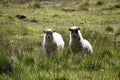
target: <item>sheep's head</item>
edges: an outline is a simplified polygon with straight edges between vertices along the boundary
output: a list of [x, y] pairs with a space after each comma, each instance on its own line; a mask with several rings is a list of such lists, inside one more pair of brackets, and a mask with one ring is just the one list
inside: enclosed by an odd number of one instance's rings
[[53, 34], [55, 31], [51, 29], [47, 29], [43, 31], [46, 35], [46, 37], [45, 37], [47, 41], [52, 41], [53, 39]]
[[74, 39], [79, 38], [79, 32], [78, 32], [80, 28], [79, 28], [75, 26], [72, 27], [68, 29], [70, 32], [71, 37]]

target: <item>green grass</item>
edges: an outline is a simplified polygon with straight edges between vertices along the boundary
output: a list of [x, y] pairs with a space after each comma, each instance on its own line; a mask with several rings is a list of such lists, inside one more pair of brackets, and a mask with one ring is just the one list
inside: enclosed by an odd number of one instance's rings
[[[81, 1], [77, 0], [74, 2], [65, 1], [55, 4], [50, 5], [46, 5], [41, 2], [31, 2], [23, 1], [23, 2], [19, 0], [11, 2], [6, 0], [7, 1], [2, 1], [0, 4], [0, 80], [119, 80], [120, 78], [120, 14], [120, 2], [117, 0], [88, 0], [90, 1], [85, 0]], [[69, 40], [69, 33], [68, 28], [69, 28], [74, 25], [79, 26], [82, 33], [82, 34], [85, 39], [89, 40], [93, 47], [94, 52], [93, 55], [89, 56], [90, 55], [84, 55], [80, 53], [74, 54], [70, 54], [69, 47], [68, 48]], [[61, 33], [65, 42], [65, 48], [63, 52], [58, 52], [53, 56], [48, 56], [44, 54], [42, 46], [43, 34], [44, 36], [43, 30], [47, 28], [51, 28], [54, 29], [60, 33]], [[5, 66], [6, 62], [12, 56], [17, 56], [18, 58], [12, 65], [11, 70], [6, 70]], [[27, 16], [27, 21], [18, 19], [17, 17], [14, 17], [18, 14], [23, 14]], [[30, 19], [34, 19], [38, 21], [37, 23], [31, 22], [29, 21]]]

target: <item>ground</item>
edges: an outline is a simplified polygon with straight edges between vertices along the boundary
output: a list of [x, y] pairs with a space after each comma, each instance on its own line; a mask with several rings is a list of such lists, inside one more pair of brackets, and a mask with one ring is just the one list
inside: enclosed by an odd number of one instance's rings
[[[10, 1], [6, 0], [0, 2], [0, 80], [119, 80], [120, 78], [120, 0], [89, 0], [59, 1], [53, 2], [55, 1], [34, 1], [26, 2], [18, 0], [16, 1]], [[93, 55], [84, 55], [80, 52], [81, 53], [72, 54], [70, 53], [68, 43], [69, 45], [69, 33], [68, 29], [72, 26], [76, 26], [80, 27], [80, 30], [84, 38], [90, 42], [93, 47], [94, 52]], [[63, 52], [56, 52], [56, 54], [52, 56], [45, 55], [42, 48], [43, 34], [44, 36], [43, 30], [47, 28], [51, 28], [62, 34], [65, 44], [65, 48]], [[11, 70], [7, 69], [6, 64], [12, 56], [16, 58], [10, 66]], [[16, 17], [17, 15], [24, 15], [25, 18]]]

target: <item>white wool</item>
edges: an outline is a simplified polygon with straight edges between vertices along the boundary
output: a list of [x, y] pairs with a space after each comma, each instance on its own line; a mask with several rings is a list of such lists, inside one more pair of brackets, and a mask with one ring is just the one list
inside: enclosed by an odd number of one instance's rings
[[[50, 54], [55, 52], [57, 50], [63, 50], [64, 48], [64, 44], [65, 44], [62, 37], [59, 33], [55, 32], [51, 33], [54, 35], [52, 35], [53, 37], [52, 41], [47, 41], [46, 38], [46, 33], [44, 34], [43, 43], [43, 47], [45, 51], [45, 53], [46, 53]], [[51, 29], [47, 29], [46, 31], [53, 31]]]
[[83, 52], [85, 53], [92, 54], [93, 52], [92, 46], [91, 45], [88, 40], [84, 39], [81, 41], [83, 48]]
[[[81, 52], [91, 54], [93, 53], [92, 45], [89, 43], [89, 41], [83, 38], [81, 33], [79, 29], [78, 32], [78, 36], [77, 34], [78, 38], [77, 39], [73, 39], [72, 37], [71, 30], [70, 33], [70, 39], [69, 43], [70, 51], [74, 53], [77, 52]], [[77, 27], [75, 26], [74, 26], [69, 29], [75, 30], [73, 29], [77, 29]]]
[[62, 37], [59, 33], [55, 32], [53, 34], [54, 41], [57, 45], [57, 49], [59, 50], [63, 49], [62, 50], [64, 49], [64, 44], [65, 44]]

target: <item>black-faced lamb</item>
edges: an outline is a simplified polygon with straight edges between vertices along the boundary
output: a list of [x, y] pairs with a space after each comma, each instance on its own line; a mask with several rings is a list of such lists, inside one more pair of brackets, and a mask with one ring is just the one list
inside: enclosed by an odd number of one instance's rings
[[70, 39], [69, 43], [70, 51], [73, 53], [82, 52], [83, 53], [92, 54], [93, 53], [93, 49], [91, 44], [90, 44], [88, 40], [84, 39], [80, 31], [80, 28], [76, 27], [77, 26], [73, 26], [67, 30], [71, 31], [70, 32]]
[[61, 35], [55, 31], [51, 29], [47, 29], [45, 30], [44, 31], [44, 35], [43, 42], [43, 46], [45, 53], [50, 54], [56, 53], [54, 52], [57, 50], [60, 51], [58, 50], [63, 50], [64, 48], [64, 44], [65, 44], [63, 39]]

